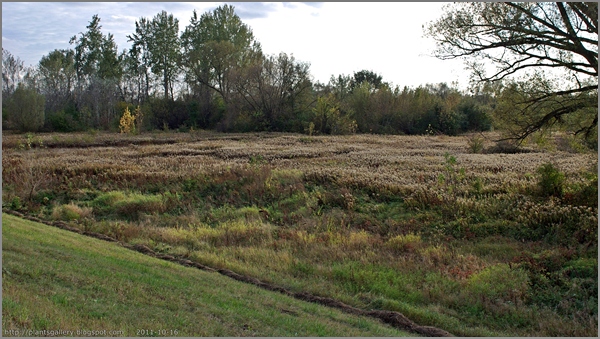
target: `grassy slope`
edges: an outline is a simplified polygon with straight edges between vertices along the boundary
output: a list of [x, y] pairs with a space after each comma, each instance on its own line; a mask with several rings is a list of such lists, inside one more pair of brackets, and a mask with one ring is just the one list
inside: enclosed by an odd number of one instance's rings
[[139, 330], [153, 330], [155, 336], [286, 336], [405, 336], [410, 334], [393, 329], [374, 320], [345, 314], [337, 310], [299, 301], [218, 275], [180, 266], [136, 253], [113, 244], [3, 214], [2, 219], [2, 326], [4, 334], [10, 329], [121, 331], [122, 336], [140, 336]]

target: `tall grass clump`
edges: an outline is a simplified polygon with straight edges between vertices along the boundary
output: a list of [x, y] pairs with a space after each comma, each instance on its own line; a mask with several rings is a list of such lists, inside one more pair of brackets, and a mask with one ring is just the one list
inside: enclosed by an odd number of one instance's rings
[[421, 236], [410, 233], [405, 235], [398, 235], [389, 239], [385, 244], [387, 248], [397, 253], [412, 252], [416, 249], [422, 246]]
[[493, 305], [498, 305], [504, 303], [511, 303], [516, 306], [521, 303], [529, 288], [529, 278], [526, 271], [518, 268], [513, 270], [508, 264], [501, 263], [486, 268], [479, 272], [474, 274], [469, 278], [467, 286], [470, 297], [474, 298], [474, 302], [482, 304], [486, 308], [493, 310]]
[[165, 213], [166, 209], [165, 198], [161, 195], [147, 195], [135, 193], [126, 194], [119, 191], [114, 191], [99, 195], [90, 203], [97, 213], [105, 216], [114, 215], [128, 219], [137, 220], [141, 214]]
[[84, 218], [90, 217], [93, 209], [89, 207], [81, 207], [71, 202], [71, 203], [58, 206], [54, 207], [52, 214], [52, 219], [57, 220], [78, 220]]

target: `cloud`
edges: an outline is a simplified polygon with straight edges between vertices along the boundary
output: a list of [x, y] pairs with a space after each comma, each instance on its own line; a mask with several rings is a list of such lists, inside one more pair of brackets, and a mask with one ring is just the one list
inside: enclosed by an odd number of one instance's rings
[[277, 11], [280, 6], [276, 3], [252, 2], [233, 2], [229, 4], [235, 7], [235, 12], [242, 20], [247, 19], [267, 18], [270, 13]]
[[312, 7], [317, 8], [321, 8], [323, 4], [323, 2], [299, 2], [302, 4]]

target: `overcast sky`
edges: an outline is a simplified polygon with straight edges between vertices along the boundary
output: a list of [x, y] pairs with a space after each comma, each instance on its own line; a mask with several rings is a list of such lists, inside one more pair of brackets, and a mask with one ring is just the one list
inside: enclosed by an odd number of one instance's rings
[[[442, 61], [431, 56], [435, 44], [433, 40], [423, 37], [423, 25], [441, 16], [443, 3], [402, 2], [382, 3], [287, 3], [229, 2], [243, 21], [251, 27], [256, 38], [261, 44], [265, 54], [274, 54], [282, 52], [294, 55], [297, 60], [310, 63], [310, 71], [315, 80], [327, 83], [331, 75], [349, 74], [365, 69], [373, 71], [383, 76], [383, 80], [400, 86], [415, 87], [429, 83], [450, 82], [457, 81], [463, 89], [468, 82], [468, 74], [460, 60]], [[147, 2], [121, 2], [113, 3], [91, 2], [72, 3], [40, 2], [2, 2], [2, 46], [29, 65], [36, 65], [42, 56], [55, 49], [75, 48], [69, 42], [70, 37], [85, 31], [94, 13], [100, 16], [103, 34], [112, 33], [120, 51], [129, 47], [126, 36], [135, 31], [135, 21], [142, 17], [152, 18], [163, 9], [179, 19], [179, 28], [182, 32], [188, 24], [194, 9], [200, 14], [212, 10], [225, 3], [215, 2]]]

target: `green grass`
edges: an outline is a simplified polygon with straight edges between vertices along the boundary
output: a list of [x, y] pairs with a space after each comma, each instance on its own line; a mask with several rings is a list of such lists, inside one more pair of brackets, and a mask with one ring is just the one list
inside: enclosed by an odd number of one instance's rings
[[218, 274], [205, 272], [149, 257], [106, 242], [3, 214], [2, 227], [3, 264], [2, 273], [3, 284], [2, 317], [3, 335], [10, 336], [16, 334], [32, 336], [36, 332], [20, 332], [24, 330], [41, 331], [75, 331], [85, 329], [89, 331], [104, 331], [105, 336], [415, 336], [394, 329], [372, 319], [345, 314], [340, 311], [301, 301], [229, 279]]

